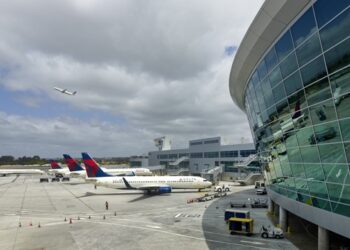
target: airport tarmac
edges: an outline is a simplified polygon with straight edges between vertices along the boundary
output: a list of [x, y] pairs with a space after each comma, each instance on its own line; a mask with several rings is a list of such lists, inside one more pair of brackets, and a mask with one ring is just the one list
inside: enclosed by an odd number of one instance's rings
[[[118, 190], [99, 187], [95, 190], [93, 184], [87, 184], [82, 180], [72, 178], [70, 182], [50, 183], [39, 183], [39, 177], [29, 176], [9, 177], [0, 177], [0, 249], [137, 249], [283, 249], [297, 249], [294, 245], [285, 239], [263, 239], [257, 234], [251, 237], [235, 235], [230, 235], [224, 219], [224, 209], [229, 207], [229, 202], [233, 199], [245, 199], [256, 196], [253, 187], [232, 187], [232, 193], [226, 197], [206, 202], [186, 204], [188, 199], [199, 197], [204, 194], [195, 191], [181, 190], [175, 190], [169, 194], [146, 196], [141, 192], [135, 191]], [[266, 209], [249, 209], [255, 221], [255, 232], [259, 231], [261, 224], [265, 225], [269, 222], [266, 215]], [[104, 209], [106, 200], [109, 204], [109, 210]]]

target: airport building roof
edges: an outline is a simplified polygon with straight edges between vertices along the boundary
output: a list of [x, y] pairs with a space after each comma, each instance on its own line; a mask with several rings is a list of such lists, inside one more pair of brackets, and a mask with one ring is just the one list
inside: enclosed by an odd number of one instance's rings
[[261, 58], [265, 53], [273, 44], [284, 30], [288, 27], [290, 23], [311, 1], [312, 0], [295, 0], [291, 1], [283, 0], [266, 0], [250, 26], [242, 41], [233, 61], [229, 81], [230, 94], [235, 103], [244, 111], [244, 94], [246, 86], [251, 74]]

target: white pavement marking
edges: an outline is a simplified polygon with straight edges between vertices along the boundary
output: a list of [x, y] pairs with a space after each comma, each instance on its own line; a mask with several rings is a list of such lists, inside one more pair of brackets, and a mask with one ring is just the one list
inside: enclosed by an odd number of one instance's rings
[[179, 217], [179, 215], [180, 217], [182, 213], [180, 213], [176, 215], [175, 218]]
[[147, 226], [147, 227], [156, 229], [160, 229], [161, 227], [160, 226], [148, 225]]
[[266, 243], [254, 241], [248, 241], [242, 240], [239, 242], [252, 244], [259, 245], [263, 245]]
[[212, 242], [216, 243], [232, 245], [246, 247], [257, 249], [262, 249], [277, 250], [277, 249], [262, 247], [254, 246], [250, 246], [242, 244], [230, 242], [221, 241], [208, 239], [197, 237], [187, 235], [176, 233], [166, 231], [158, 229], [152, 228], [140, 227], [138, 226], [128, 225], [117, 223], [104, 222], [88, 221], [84, 221], [84, 223], [88, 223], [103, 224], [119, 226], [132, 228], [136, 229], [147, 230], [152, 230], [161, 233], [175, 236], [193, 239], [203, 241]]

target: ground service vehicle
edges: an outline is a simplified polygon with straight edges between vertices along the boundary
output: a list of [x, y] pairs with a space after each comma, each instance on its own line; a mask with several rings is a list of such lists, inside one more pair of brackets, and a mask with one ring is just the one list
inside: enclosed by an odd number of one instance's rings
[[216, 186], [214, 190], [216, 192], [229, 192], [230, 190], [230, 188], [229, 187], [221, 186]]
[[261, 181], [256, 181], [255, 184], [255, 189], [260, 188], [261, 188], [265, 187], [265, 183]]
[[70, 181], [70, 177], [62, 177], [62, 182], [66, 181]]
[[57, 177], [53, 177], [52, 179], [51, 177], [51, 182], [59, 182], [60, 180], [61, 179]]
[[245, 208], [246, 207], [246, 203], [244, 202], [231, 202], [230, 205], [231, 208]]
[[274, 238], [279, 239], [284, 238], [283, 230], [282, 229], [268, 226], [269, 227], [262, 226], [261, 231], [261, 237], [264, 238]]
[[45, 177], [41, 178], [40, 177], [40, 182], [49, 182], [49, 178]]
[[266, 208], [268, 207], [267, 200], [265, 199], [252, 199], [251, 202], [251, 207], [254, 208]]
[[267, 191], [265, 187], [260, 187], [262, 188], [257, 188], [256, 190], [256, 194], [259, 195], [263, 195], [267, 194]]
[[249, 211], [241, 210], [230, 209], [226, 209], [225, 212], [224, 216], [225, 220], [226, 221], [230, 220], [229, 219], [234, 217], [235, 218], [250, 218], [250, 213]]
[[233, 217], [228, 220], [229, 230], [231, 234], [237, 234], [235, 233], [242, 234], [247, 234], [245, 235], [250, 236], [253, 234], [254, 230], [254, 220], [250, 218], [237, 218]]

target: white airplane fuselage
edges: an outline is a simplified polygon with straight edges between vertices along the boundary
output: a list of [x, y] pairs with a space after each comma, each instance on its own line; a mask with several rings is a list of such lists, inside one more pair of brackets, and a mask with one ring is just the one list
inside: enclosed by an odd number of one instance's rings
[[56, 174], [57, 172], [57, 174], [68, 175], [66, 176], [70, 175], [70, 172], [68, 168], [63, 168], [59, 169], [49, 169], [49, 172], [52, 173]]
[[0, 169], [0, 176], [4, 176], [14, 174], [12, 175], [29, 174], [44, 174], [45, 172], [39, 169]]
[[[135, 173], [135, 175], [149, 176], [153, 174], [152, 173], [149, 169], [145, 168], [123, 168], [115, 169], [101, 168], [103, 171], [109, 174], [114, 175], [130, 175], [134, 173]], [[86, 172], [85, 170], [82, 170], [78, 171], [70, 172], [70, 175], [82, 178], [86, 178]]]
[[141, 189], [146, 186], [148, 187], [157, 186], [169, 186], [173, 189], [202, 189], [211, 187], [212, 183], [200, 177], [190, 176], [129, 176], [124, 177], [108, 177], [91, 178], [87, 178], [87, 182], [89, 179], [97, 185], [104, 186], [112, 188], [121, 189], [127, 189], [127, 188], [123, 180], [123, 178], [135, 189]]

